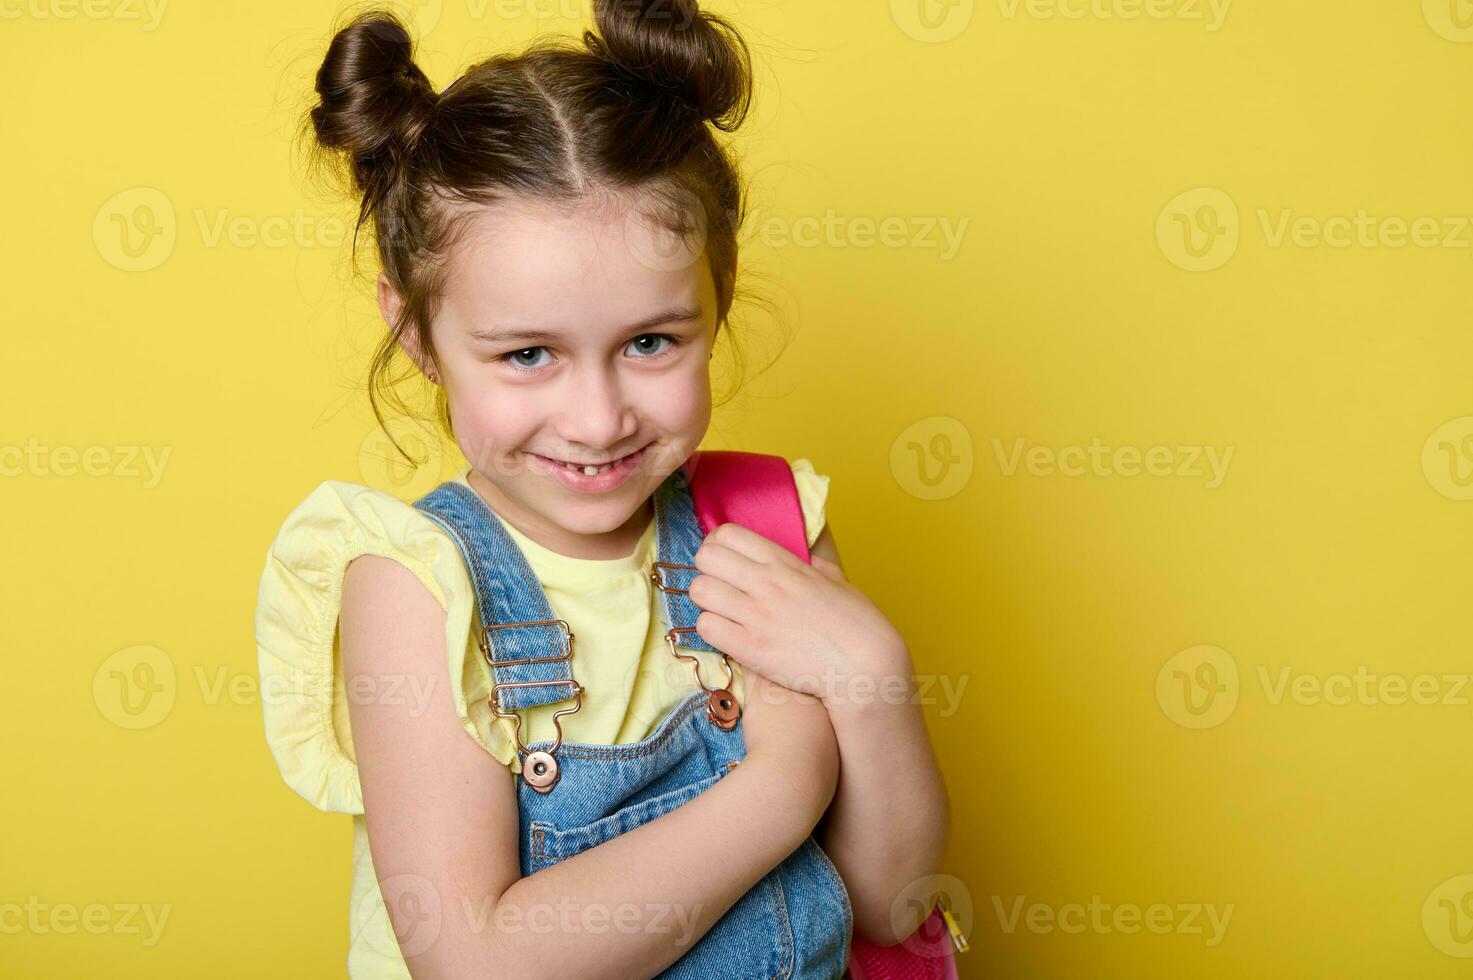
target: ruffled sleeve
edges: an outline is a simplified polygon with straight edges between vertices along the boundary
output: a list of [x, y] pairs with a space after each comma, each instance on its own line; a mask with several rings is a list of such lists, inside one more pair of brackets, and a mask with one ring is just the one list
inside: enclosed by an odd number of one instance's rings
[[[508, 723], [496, 720], [482, 702], [490, 688], [489, 666], [467, 652], [474, 605], [473, 591], [455, 542], [420, 510], [380, 490], [331, 480], [318, 486], [290, 513], [267, 552], [258, 592], [255, 628], [266, 740], [286, 783], [313, 806], [329, 812], [363, 813], [363, 803], [354, 754], [337, 633], [343, 576], [349, 562], [365, 553], [391, 558], [410, 570], [446, 612], [445, 650], [450, 688], [462, 725], [476, 742], [509, 769], [517, 760]], [[423, 697], [423, 693], [405, 689], [405, 698]]]
[[821, 534], [825, 524], [825, 511], [830, 478], [816, 473], [811, 461], [807, 457], [789, 461], [797, 488], [804, 517], [808, 544], [811, 548]]

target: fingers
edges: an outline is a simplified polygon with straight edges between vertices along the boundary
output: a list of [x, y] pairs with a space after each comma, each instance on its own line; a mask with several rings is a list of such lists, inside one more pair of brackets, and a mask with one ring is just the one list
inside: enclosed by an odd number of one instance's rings
[[746, 645], [747, 632], [740, 624], [718, 613], [707, 610], [700, 613], [694, 623], [698, 635], [717, 650], [733, 655]]
[[751, 597], [728, 581], [711, 574], [698, 574], [691, 579], [688, 589], [689, 598], [702, 610], [709, 610], [738, 623], [750, 622], [754, 610]]
[[801, 560], [782, 546], [762, 535], [739, 524], [729, 522], [716, 527], [706, 536], [703, 543], [713, 543], [743, 555], [755, 562], [767, 564], [787, 564]]

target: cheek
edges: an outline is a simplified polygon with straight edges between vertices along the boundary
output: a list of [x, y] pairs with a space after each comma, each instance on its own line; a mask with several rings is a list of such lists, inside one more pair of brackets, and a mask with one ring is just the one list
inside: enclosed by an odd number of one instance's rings
[[522, 448], [537, 431], [543, 417], [528, 400], [503, 393], [483, 390], [462, 395], [457, 392], [450, 400], [450, 411], [457, 443], [467, 458], [485, 472], [491, 469], [498, 456]]
[[709, 375], [704, 369], [697, 372], [674, 373], [650, 380], [643, 386], [638, 402], [640, 412], [646, 422], [665, 432], [699, 429], [703, 432], [711, 416], [711, 397]]

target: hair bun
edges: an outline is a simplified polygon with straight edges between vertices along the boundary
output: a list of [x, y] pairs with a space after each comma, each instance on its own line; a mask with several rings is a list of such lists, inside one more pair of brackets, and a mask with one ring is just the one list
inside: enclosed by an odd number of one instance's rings
[[735, 131], [749, 108], [752, 88], [750, 54], [738, 31], [719, 16], [699, 11], [696, 0], [595, 0], [595, 19], [599, 32], [584, 31], [583, 40], [588, 50], [625, 74], [643, 81], [659, 96], [675, 98], [724, 131]]
[[316, 77], [315, 88], [321, 102], [309, 114], [319, 143], [326, 148], [345, 151], [351, 158], [354, 178], [360, 190], [375, 188], [387, 167], [390, 171], [408, 154], [431, 117], [437, 99], [427, 75], [414, 63], [412, 41], [407, 29], [392, 12], [372, 11], [361, 14], [334, 35]]

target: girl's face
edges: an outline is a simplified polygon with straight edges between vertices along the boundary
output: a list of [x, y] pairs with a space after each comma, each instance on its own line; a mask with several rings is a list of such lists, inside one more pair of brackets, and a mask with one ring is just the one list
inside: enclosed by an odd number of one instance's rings
[[[536, 200], [516, 199], [477, 209], [451, 257], [440, 310], [431, 327], [435, 369], [444, 387], [457, 440], [471, 465], [470, 483], [503, 519], [541, 545], [571, 557], [606, 559], [629, 555], [653, 515], [649, 500], [658, 485], [696, 450], [709, 424], [711, 409], [709, 363], [716, 332], [714, 283], [699, 241], [688, 248], [626, 206], [583, 207], [566, 214]], [[602, 466], [614, 461], [613, 469], [593, 476], [566, 471], [563, 462]]]

